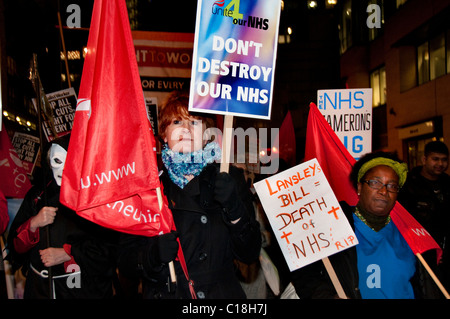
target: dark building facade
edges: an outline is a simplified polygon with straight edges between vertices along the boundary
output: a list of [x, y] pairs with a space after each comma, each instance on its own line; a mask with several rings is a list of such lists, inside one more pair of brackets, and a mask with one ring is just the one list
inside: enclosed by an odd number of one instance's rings
[[[379, 0], [366, 1], [344, 0], [339, 3], [338, 8], [340, 20], [340, 45], [341, 55], [340, 62], [341, 78], [349, 88], [371, 87], [373, 91], [373, 129], [373, 149], [384, 149], [397, 152], [412, 167], [420, 164], [424, 146], [428, 141], [438, 139], [448, 143], [450, 138], [450, 0], [399, 0], [395, 1]], [[380, 21], [379, 27], [374, 23]]]

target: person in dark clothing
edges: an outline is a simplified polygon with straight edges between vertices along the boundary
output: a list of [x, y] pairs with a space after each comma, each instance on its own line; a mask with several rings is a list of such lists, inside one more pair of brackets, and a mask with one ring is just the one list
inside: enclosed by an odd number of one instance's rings
[[[396, 202], [398, 191], [405, 182], [407, 174], [407, 167], [393, 154], [382, 152], [366, 154], [355, 164], [350, 176], [359, 197], [357, 205], [353, 207], [344, 202], [340, 203], [343, 210], [358, 239], [357, 245], [328, 257], [347, 296], [352, 299], [405, 299], [422, 298], [418, 276], [418, 270], [417, 261], [412, 251], [391, 219], [390, 214]], [[292, 281], [298, 295], [302, 299], [315, 298], [337, 298], [336, 292], [321, 262], [316, 262], [292, 273]]]
[[[242, 171], [230, 165], [228, 173], [220, 172], [216, 160], [220, 159], [221, 153], [219, 145], [208, 137], [208, 128], [213, 128], [214, 120], [205, 114], [188, 113], [189, 95], [183, 92], [174, 92], [159, 112], [159, 131], [164, 142], [162, 153], [163, 171], [161, 177], [164, 192], [173, 215], [176, 231], [162, 236], [148, 237], [124, 235], [119, 260], [119, 272], [131, 280], [141, 277], [143, 282], [143, 298], [192, 298], [190, 287], [195, 291], [195, 297], [201, 299], [246, 298], [245, 294], [236, 275], [234, 258], [248, 264], [258, 259], [261, 247], [261, 236], [258, 222], [256, 221], [250, 192], [245, 181]], [[177, 236], [185, 259], [190, 282], [189, 283], [178, 260], [174, 261], [177, 282], [174, 287], [168, 283], [169, 272], [167, 263], [175, 259], [178, 247]]]
[[[436, 272], [445, 287], [450, 287], [450, 270], [448, 249], [450, 234], [450, 176], [444, 172], [448, 169], [449, 152], [447, 146], [442, 142], [438, 141], [434, 141], [426, 144], [422, 161], [422, 166], [418, 166], [412, 169], [408, 176], [406, 183], [399, 193], [398, 200], [408, 211], [430, 234], [440, 246], [443, 250], [443, 256]], [[433, 256], [424, 256], [432, 265]]]
[[43, 160], [43, 169], [47, 174], [47, 185], [34, 185], [28, 192], [11, 225], [7, 243], [8, 257], [15, 272], [21, 267], [26, 279], [24, 295], [25, 299], [113, 298], [113, 282], [116, 266], [114, 253], [118, 238], [117, 234], [78, 216], [75, 212], [59, 203], [61, 179], [70, 136], [67, 135], [51, 142]]

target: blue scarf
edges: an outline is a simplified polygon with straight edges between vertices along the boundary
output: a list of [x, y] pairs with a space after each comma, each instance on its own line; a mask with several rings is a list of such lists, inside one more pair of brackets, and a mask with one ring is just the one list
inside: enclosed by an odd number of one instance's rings
[[181, 188], [183, 188], [190, 181], [184, 176], [189, 175], [198, 176], [205, 166], [213, 162], [221, 159], [221, 149], [218, 143], [212, 142], [206, 145], [203, 149], [189, 153], [182, 153], [174, 152], [169, 148], [167, 144], [164, 144], [162, 151], [162, 161], [168, 171], [169, 176], [173, 182]]

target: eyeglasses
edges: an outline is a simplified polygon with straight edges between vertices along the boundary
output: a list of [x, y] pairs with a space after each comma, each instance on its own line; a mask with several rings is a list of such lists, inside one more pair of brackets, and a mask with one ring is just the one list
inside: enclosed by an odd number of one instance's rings
[[370, 188], [378, 190], [383, 189], [381, 188], [386, 187], [386, 190], [389, 192], [394, 193], [398, 193], [400, 189], [399, 185], [391, 183], [385, 184], [377, 180], [364, 180], [363, 182], [368, 184]]

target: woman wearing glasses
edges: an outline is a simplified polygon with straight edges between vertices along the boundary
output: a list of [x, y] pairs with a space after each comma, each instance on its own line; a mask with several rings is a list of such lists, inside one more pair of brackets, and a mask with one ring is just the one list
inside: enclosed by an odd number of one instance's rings
[[[365, 299], [410, 299], [419, 298], [419, 290], [417, 289], [416, 262], [415, 256], [391, 219], [390, 214], [396, 202], [399, 190], [405, 182], [407, 175], [407, 166], [398, 159], [394, 154], [381, 152], [364, 155], [354, 166], [350, 177], [358, 194], [359, 200], [356, 206], [352, 207], [341, 201], [341, 206], [354, 231], [359, 243], [355, 246], [329, 257], [340, 282], [348, 298]], [[320, 261], [292, 273], [293, 283], [300, 298], [336, 298], [336, 293]]]

